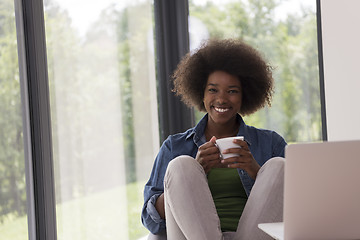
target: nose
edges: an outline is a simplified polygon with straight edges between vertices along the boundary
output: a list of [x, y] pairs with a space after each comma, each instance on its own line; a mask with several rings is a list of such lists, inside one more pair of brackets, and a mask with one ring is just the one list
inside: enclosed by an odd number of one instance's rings
[[222, 105], [227, 103], [228, 101], [226, 93], [222, 91], [220, 91], [217, 96], [217, 100], [216, 98], [217, 103]]

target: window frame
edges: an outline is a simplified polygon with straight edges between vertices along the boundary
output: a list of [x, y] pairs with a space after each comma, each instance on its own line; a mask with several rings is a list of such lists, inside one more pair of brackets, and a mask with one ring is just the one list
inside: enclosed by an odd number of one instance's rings
[[24, 152], [25, 162], [28, 216], [28, 225], [29, 239], [36, 239], [43, 240], [50, 239], [57, 240], [56, 221], [56, 208], [54, 188], [53, 160], [52, 153], [52, 143], [48, 78], [47, 68], [45, 30], [43, 0], [15, 0], [16, 26], [18, 42], [19, 69], [22, 105], [24, 141]]
[[326, 112], [325, 91], [324, 69], [323, 58], [322, 34], [321, 13], [321, 0], [316, 0], [316, 7], [317, 29], [318, 51], [319, 76], [319, 82], [320, 98], [321, 114], [322, 134], [322, 138], [323, 142], [328, 140], [327, 127]]

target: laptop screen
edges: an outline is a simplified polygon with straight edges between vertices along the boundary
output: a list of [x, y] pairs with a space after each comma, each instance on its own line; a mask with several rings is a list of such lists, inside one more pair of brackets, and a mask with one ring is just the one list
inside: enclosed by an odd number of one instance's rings
[[285, 239], [360, 239], [360, 140], [358, 141], [349, 141], [295, 144], [288, 145], [285, 152], [286, 161], [285, 166], [284, 203], [284, 229]]

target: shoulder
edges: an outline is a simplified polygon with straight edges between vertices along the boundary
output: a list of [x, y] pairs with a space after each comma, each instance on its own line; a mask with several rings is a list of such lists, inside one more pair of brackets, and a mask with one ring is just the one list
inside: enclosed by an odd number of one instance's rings
[[192, 137], [192, 136], [194, 133], [194, 128], [191, 128], [185, 131], [185, 132], [173, 134], [168, 136], [168, 137], [163, 143], [161, 148], [166, 148], [170, 150], [172, 150], [183, 147], [187, 142], [193, 142]]
[[256, 128], [252, 126], [247, 126], [248, 139], [253, 146], [262, 148], [263, 150], [266, 149], [271, 152], [273, 156], [283, 156], [285, 147], [287, 144], [284, 138], [279, 134], [275, 131], [266, 129], [258, 128]]

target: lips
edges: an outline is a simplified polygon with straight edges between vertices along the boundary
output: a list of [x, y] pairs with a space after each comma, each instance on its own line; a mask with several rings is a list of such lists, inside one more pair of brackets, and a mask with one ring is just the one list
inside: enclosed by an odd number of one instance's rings
[[220, 113], [224, 113], [230, 110], [230, 108], [218, 107], [214, 107], [214, 109], [215, 111]]

